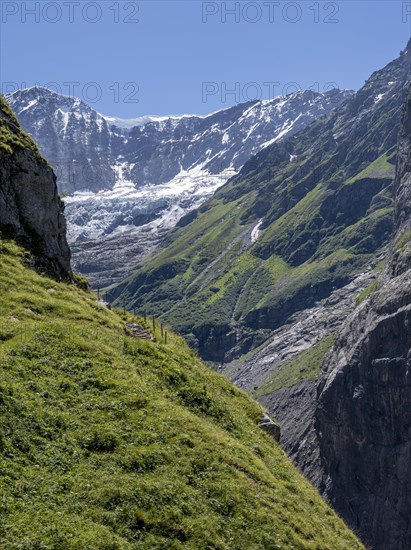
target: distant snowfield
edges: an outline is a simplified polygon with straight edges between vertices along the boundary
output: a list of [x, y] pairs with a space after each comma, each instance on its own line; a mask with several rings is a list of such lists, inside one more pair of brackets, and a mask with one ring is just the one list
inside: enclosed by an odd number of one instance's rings
[[141, 127], [148, 123], [152, 122], [157, 123], [166, 122], [171, 120], [178, 121], [185, 118], [197, 118], [204, 119], [216, 113], [210, 113], [206, 115], [194, 115], [190, 114], [176, 115], [166, 115], [162, 116], [158, 115], [145, 115], [140, 117], [129, 119], [124, 119], [101, 114], [102, 113], [98, 113], [99, 117], [106, 120], [108, 124], [124, 129], [130, 129], [134, 127]]
[[[122, 175], [126, 165], [116, 165], [115, 170], [119, 177], [113, 189], [96, 193], [84, 191], [76, 193], [65, 198], [69, 242], [75, 242], [81, 240], [93, 240], [103, 236], [136, 231], [155, 231], [159, 229], [171, 229], [189, 211], [199, 206], [230, 178], [237, 173], [234, 169], [224, 171], [224, 174], [212, 174], [205, 172], [202, 166], [197, 166], [187, 171], [183, 170], [175, 177], [165, 184], [139, 186], [133, 182], [123, 179]], [[145, 218], [149, 220], [145, 223], [140, 222]]]

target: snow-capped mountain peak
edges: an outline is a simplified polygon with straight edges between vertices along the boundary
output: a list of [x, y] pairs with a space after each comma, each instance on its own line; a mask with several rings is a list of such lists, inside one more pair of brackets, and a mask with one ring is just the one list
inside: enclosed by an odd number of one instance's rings
[[[43, 154], [55, 168], [60, 192], [66, 194], [69, 237], [74, 248], [74, 264], [82, 246], [90, 250], [90, 242], [103, 244], [104, 239], [121, 239], [131, 235], [137, 244], [144, 235], [144, 253], [189, 210], [198, 206], [238, 171], [251, 156], [272, 143], [295, 133], [316, 119], [327, 114], [352, 94], [351, 91], [333, 90], [323, 93], [306, 90], [268, 100], [247, 102], [206, 115], [143, 116], [127, 120], [100, 114], [80, 99], [61, 95], [44, 88], [34, 87], [14, 92], [7, 97], [25, 130], [35, 138]], [[133, 258], [137, 261], [143, 251], [134, 248]], [[91, 271], [100, 270], [95, 265]]]

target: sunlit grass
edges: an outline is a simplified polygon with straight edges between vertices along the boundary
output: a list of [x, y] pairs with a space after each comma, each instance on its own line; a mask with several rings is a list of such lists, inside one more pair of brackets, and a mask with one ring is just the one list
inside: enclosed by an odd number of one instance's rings
[[125, 322], [135, 322], [144, 327], [144, 321], [120, 310], [110, 311], [99, 305], [94, 295], [71, 284], [61, 283], [42, 277], [25, 265], [25, 254], [11, 242], [0, 241], [0, 547], [6, 550], [75, 549], [250, 549], [286, 548], [311, 549], [361, 549], [359, 542], [290, 463], [276, 442], [256, 426], [262, 407], [228, 381], [205, 367], [180, 338], [169, 331], [166, 345], [158, 322], [155, 327], [156, 343], [126, 336]]

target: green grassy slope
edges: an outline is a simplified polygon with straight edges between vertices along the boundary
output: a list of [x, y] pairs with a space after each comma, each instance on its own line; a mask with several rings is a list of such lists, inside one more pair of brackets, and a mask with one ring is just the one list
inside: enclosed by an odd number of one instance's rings
[[[341, 182], [337, 190], [332, 182], [321, 180], [306, 195], [280, 215], [274, 216], [268, 212], [263, 220], [261, 235], [253, 245], [249, 235], [262, 215], [258, 212], [252, 214], [261, 193], [251, 190], [237, 199], [229, 200], [229, 194], [235, 183], [230, 183], [199, 211], [197, 218], [188, 225], [175, 231], [168, 246], [151, 259], [113, 292], [117, 304], [148, 311], [163, 318], [188, 338], [206, 360], [222, 360], [226, 351], [231, 348], [230, 331], [240, 328], [243, 339], [236, 354], [245, 352], [265, 338], [268, 331], [277, 327], [302, 306], [308, 307], [348, 280], [349, 276], [359, 270], [386, 241], [391, 233], [392, 204], [388, 187], [391, 182], [391, 171], [380, 175], [351, 182], [349, 178]], [[272, 180], [254, 181], [260, 174], [242, 177], [241, 186], [260, 187], [262, 194], [266, 186], [272, 185]], [[273, 206], [282, 201], [281, 190], [276, 190], [265, 203]], [[289, 164], [280, 168], [275, 181], [282, 182], [291, 168]], [[391, 152], [389, 166], [393, 173], [395, 159]], [[335, 204], [341, 209], [339, 213], [331, 212]], [[353, 212], [353, 204], [359, 207]]]
[[[312, 306], [336, 288], [344, 285], [385, 245], [392, 232], [392, 183], [395, 165], [395, 149], [401, 104], [402, 85], [410, 73], [408, 52], [371, 77], [360, 91], [324, 119], [319, 120], [292, 137], [268, 147], [251, 159], [237, 176], [233, 178], [194, 214], [190, 213], [173, 233], [164, 249], [144, 262], [130, 277], [109, 292], [116, 304], [147, 311], [163, 318], [184, 335], [206, 360], [224, 363], [238, 358], [266, 340], [272, 330], [284, 324], [293, 313]], [[253, 229], [261, 220], [260, 235], [254, 244], [250, 239]], [[375, 101], [377, 95], [383, 99]]]
[[0, 148], [11, 154], [16, 148], [23, 149], [28, 149], [36, 155], [39, 159], [41, 158], [38, 146], [30, 136], [22, 130], [16, 117], [12, 110], [1, 94], [0, 95]]
[[162, 336], [157, 332], [157, 343], [134, 338], [125, 334], [125, 321], [137, 320], [131, 316], [109, 311], [98, 304], [93, 294], [41, 276], [26, 266], [26, 254], [12, 242], [0, 240], [0, 547], [5, 550], [76, 549], [80, 550], [193, 548], [200, 549], [260, 549], [277, 548], [348, 550], [363, 547], [286, 458], [278, 444], [256, 426], [262, 408], [224, 378], [207, 369], [177, 336], [170, 334], [167, 345], [160, 342]]

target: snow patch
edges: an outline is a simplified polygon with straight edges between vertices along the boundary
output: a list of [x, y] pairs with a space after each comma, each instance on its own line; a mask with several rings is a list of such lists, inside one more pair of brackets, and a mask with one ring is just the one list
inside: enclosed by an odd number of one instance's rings
[[263, 221], [261, 218], [253, 228], [251, 232], [251, 243], [255, 243], [257, 240], [261, 232], [260, 228], [263, 222]]
[[38, 102], [38, 99], [37, 99], [30, 101], [27, 105], [27, 106], [20, 110], [19, 113], [20, 114], [35, 106]]

